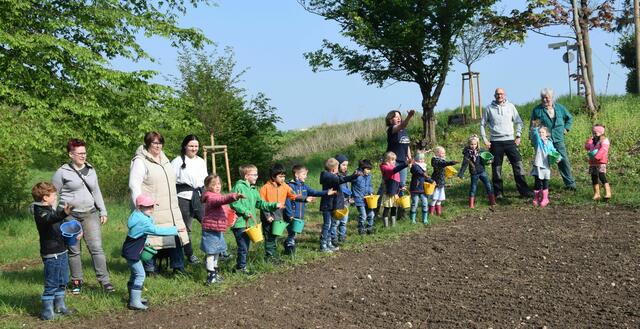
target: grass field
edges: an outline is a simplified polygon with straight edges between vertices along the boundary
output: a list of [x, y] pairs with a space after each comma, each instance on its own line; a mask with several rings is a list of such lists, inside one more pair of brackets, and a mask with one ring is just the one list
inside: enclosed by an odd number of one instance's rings
[[[31, 216], [26, 213], [20, 216], [5, 218], [0, 221], [0, 304], [0, 327], [19, 327], [37, 322], [35, 315], [39, 312], [43, 276], [36, 229]], [[609, 178], [614, 190], [612, 203], [635, 207], [640, 206], [640, 197], [635, 189], [640, 183], [640, 166], [637, 161], [640, 147], [640, 124], [636, 121], [638, 97], [623, 96], [601, 98], [603, 109], [597, 121], [607, 125], [607, 133], [612, 143], [610, 154]], [[129, 273], [126, 263], [120, 256], [120, 249], [126, 235], [126, 221], [130, 211], [127, 203], [107, 203], [111, 220], [103, 228], [103, 243], [116, 293], [107, 295], [99, 289], [88, 253], [84, 247], [83, 260], [87, 287], [81, 296], [69, 297], [68, 304], [78, 309], [81, 316], [124, 310], [126, 296], [126, 283]], [[260, 276], [247, 277], [231, 273], [232, 262], [221, 266], [226, 282], [221, 287], [205, 288], [203, 284], [206, 275], [203, 265], [187, 268], [189, 275], [185, 277], [163, 276], [145, 280], [146, 295], [156, 305], [176, 303], [181, 300], [219, 293], [250, 280], [260, 280]], [[559, 192], [562, 184], [555, 170], [551, 185], [553, 202], [576, 205], [591, 203], [591, 189], [587, 169], [586, 155], [581, 146], [590, 134], [591, 120], [579, 110], [580, 100], [563, 98], [558, 101], [565, 104], [575, 116], [574, 126], [567, 138], [567, 145], [579, 187], [577, 192]], [[347, 154], [351, 161], [350, 169], [354, 169], [358, 159], [369, 158], [377, 165], [385, 146], [384, 130], [367, 139], [357, 138], [335, 150], [322, 146], [318, 152], [304, 154], [299, 149], [280, 161], [289, 166], [294, 163], [304, 163], [310, 169], [308, 183], [318, 189], [318, 178], [325, 159], [339, 153]], [[286, 258], [286, 266], [316, 261], [327, 256], [317, 252], [320, 218], [316, 203], [308, 207], [306, 231], [300, 236], [298, 252], [295, 258]], [[438, 139], [448, 151], [449, 158], [460, 160], [462, 148], [469, 134], [478, 132], [478, 123], [457, 127], [446, 126], [446, 118], [450, 111], [438, 114]], [[423, 225], [412, 225], [404, 221], [391, 230], [379, 230], [379, 234], [361, 237], [354, 235], [356, 211], [353, 207], [349, 227], [350, 237], [346, 248], [359, 248], [366, 244], [383, 243], [408, 232], [422, 229]], [[432, 226], [470, 211], [466, 206], [468, 180], [453, 179], [447, 192], [446, 215], [432, 220]], [[249, 262], [253, 270], [262, 273], [282, 270], [263, 261], [262, 245], [252, 245]], [[345, 127], [323, 127], [323, 136], [333, 136], [337, 139], [346, 139], [353, 135], [340, 135]], [[520, 148], [524, 159], [531, 159], [533, 151], [526, 138]], [[526, 120], [535, 104], [531, 103], [518, 106], [521, 116]], [[196, 223], [193, 237], [196, 254], [203, 256], [199, 250], [200, 232]], [[44, 171], [33, 171], [33, 181], [48, 179], [52, 173]], [[480, 209], [487, 207], [483, 188], [479, 186], [478, 201]], [[413, 122], [409, 129], [412, 136], [418, 136], [420, 127], [418, 119]], [[295, 140], [314, 139], [318, 136], [296, 133]], [[231, 251], [235, 252], [235, 242], [231, 234], [227, 234], [227, 241]], [[374, 169], [374, 187], [378, 186], [380, 180], [378, 171]], [[510, 182], [510, 168], [505, 168], [506, 182]], [[506, 189], [514, 194], [514, 184], [507, 183]], [[351, 127], [359, 126], [355, 122]]]

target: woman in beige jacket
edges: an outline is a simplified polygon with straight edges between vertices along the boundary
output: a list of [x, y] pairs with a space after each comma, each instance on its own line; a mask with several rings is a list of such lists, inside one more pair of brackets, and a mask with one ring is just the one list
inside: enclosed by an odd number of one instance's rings
[[[136, 199], [139, 195], [144, 194], [153, 198], [157, 203], [154, 210], [154, 225], [162, 227], [176, 226], [181, 233], [177, 236], [157, 236], [149, 235], [146, 243], [159, 250], [166, 250], [170, 258], [170, 265], [174, 273], [184, 273], [184, 258], [182, 246], [189, 243], [188, 235], [184, 229], [185, 225], [179, 208], [176, 189], [176, 176], [170, 162], [162, 150], [164, 143], [164, 138], [157, 132], [152, 131], [145, 134], [144, 143], [136, 151], [131, 163], [129, 181], [132, 200]], [[155, 259], [144, 264], [145, 270], [150, 274], [155, 274], [156, 268]]]

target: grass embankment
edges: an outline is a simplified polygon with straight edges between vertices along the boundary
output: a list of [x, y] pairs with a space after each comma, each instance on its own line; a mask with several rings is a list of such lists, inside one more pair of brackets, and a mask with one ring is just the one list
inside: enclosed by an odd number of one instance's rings
[[[0, 292], [0, 327], [20, 327], [37, 323], [36, 315], [40, 309], [39, 297], [42, 292], [42, 266], [38, 250], [37, 233], [31, 216], [5, 218], [0, 223]], [[609, 177], [615, 193], [611, 205], [640, 206], [640, 197], [635, 189], [640, 182], [640, 165], [637, 160], [640, 152], [640, 124], [635, 120], [638, 97], [606, 97], [601, 100], [603, 108], [598, 121], [607, 125], [607, 134], [611, 140]], [[325, 159], [341, 152], [350, 158], [350, 168], [354, 170], [358, 159], [369, 158], [377, 165], [385, 146], [384, 126], [368, 119], [366, 126], [361, 128], [359, 123], [321, 127], [322, 133], [296, 133], [290, 136], [291, 144], [309, 145], [319, 138], [326, 139], [329, 143], [317, 146], [317, 153], [304, 152], [305, 148], [287, 152], [288, 156], [281, 161], [288, 166], [294, 163], [305, 163], [310, 170], [308, 181], [311, 186], [318, 188], [318, 178]], [[120, 249], [126, 234], [126, 221], [129, 214], [128, 203], [108, 203], [110, 221], [103, 229], [103, 243], [116, 293], [107, 295], [99, 289], [87, 250], [82, 246], [86, 285], [82, 295], [68, 297], [68, 304], [78, 309], [81, 317], [116, 311], [125, 311], [126, 283], [129, 273], [126, 263], [120, 256]], [[206, 274], [203, 265], [188, 267], [189, 277], [161, 277], [146, 279], [146, 295], [156, 307], [219, 293], [250, 280], [260, 280], [260, 276], [246, 277], [230, 273], [234, 261], [221, 265], [226, 282], [218, 287], [203, 287]], [[588, 116], [578, 110], [581, 99], [563, 99], [558, 101], [565, 104], [575, 116], [574, 127], [567, 136], [567, 144], [579, 188], [576, 193], [561, 190], [562, 183], [555, 170], [552, 181], [552, 204], [592, 204], [590, 180], [587, 174], [587, 164], [582, 146], [589, 134], [591, 123]], [[300, 234], [298, 252], [295, 258], [286, 258], [286, 265], [275, 267], [264, 262], [262, 244], [252, 245], [249, 262], [252, 269], [260, 273], [279, 271], [299, 263], [313, 262], [327, 256], [317, 252], [321, 220], [315, 202], [308, 207], [306, 231]], [[484, 190], [480, 185], [478, 193], [478, 210], [470, 210], [466, 207], [468, 180], [451, 180], [452, 187], [448, 190], [444, 216], [431, 218], [432, 225], [456, 218], [460, 213], [474, 211], [481, 217], [489, 216]], [[450, 127], [446, 125], [446, 116], [452, 112], [438, 113], [438, 136], [440, 144], [447, 148], [449, 158], [460, 160], [462, 147], [470, 133], [478, 133], [478, 124]], [[378, 234], [362, 237], [355, 235], [356, 211], [352, 208], [347, 249], [359, 249], [363, 244], [382, 243], [408, 232], [424, 229], [424, 225], [410, 225], [406, 220], [390, 230], [378, 229]], [[504, 167], [507, 195], [514, 196], [516, 191], [511, 181], [511, 169]], [[528, 168], [533, 151], [526, 138], [520, 148]], [[535, 103], [519, 105], [520, 115], [527, 120]], [[518, 205], [529, 206], [529, 200], [510, 198], [500, 206]], [[411, 136], [419, 136], [420, 120], [417, 116], [409, 128]], [[193, 235], [196, 252], [199, 256], [200, 228], [196, 223]], [[33, 180], [49, 179], [51, 172], [36, 172]], [[330, 148], [331, 138], [347, 142], [339, 148]], [[233, 254], [236, 242], [229, 233], [226, 240]], [[374, 187], [378, 186], [380, 179], [379, 172], [374, 170]], [[356, 129], [362, 134], [374, 137], [353, 137]], [[527, 137], [528, 128], [522, 134]], [[603, 208], [609, 205], [599, 203]]]

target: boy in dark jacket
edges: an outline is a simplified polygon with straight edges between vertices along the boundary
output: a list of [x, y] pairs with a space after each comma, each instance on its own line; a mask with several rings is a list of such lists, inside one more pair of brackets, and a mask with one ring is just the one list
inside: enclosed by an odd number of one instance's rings
[[[340, 245], [346, 241], [347, 229], [347, 225], [349, 217], [347, 212], [341, 219], [336, 219], [332, 222], [331, 231], [331, 237], [332, 245], [336, 246]], [[344, 155], [339, 154], [334, 157], [338, 162], [338, 174], [341, 178], [347, 176], [348, 166], [349, 162], [348, 158]], [[345, 182], [339, 185], [345, 201], [345, 207], [349, 207], [352, 200], [352, 193], [350, 188], [348, 182]]]
[[363, 174], [351, 183], [351, 188], [354, 204], [358, 210], [358, 232], [360, 235], [373, 233], [374, 217], [374, 210], [367, 207], [365, 200], [365, 196], [374, 194], [371, 179], [371, 175], [372, 165], [370, 161], [366, 159], [359, 160], [359, 166], [357, 170]]
[[[44, 266], [44, 291], [41, 297], [42, 309], [40, 316], [41, 320], [52, 320], [56, 314], [65, 315], [70, 313], [65, 304], [65, 287], [69, 280], [69, 273], [67, 247], [61, 233], [60, 226], [66, 216], [71, 213], [72, 206], [68, 204], [58, 211], [53, 210], [57, 200], [57, 191], [54, 185], [47, 182], [39, 182], [33, 186], [32, 191], [34, 202], [32, 208], [36, 225], [39, 233], [40, 251]], [[82, 233], [75, 238], [82, 239]]]
[[[336, 191], [332, 189], [325, 191], [318, 191], [311, 188], [305, 183], [309, 169], [302, 165], [294, 165], [292, 171], [294, 178], [288, 184], [296, 195], [300, 196], [301, 198], [294, 201], [289, 199], [286, 200], [284, 212], [284, 217], [286, 221], [291, 222], [294, 217], [303, 221], [307, 202], [313, 202], [315, 198], [330, 195], [335, 195]], [[296, 234], [293, 230], [293, 225], [289, 224], [287, 227], [288, 235], [284, 243], [285, 251], [286, 256], [295, 254], [295, 246], [296, 248], [295, 238]]]
[[471, 180], [469, 196], [469, 206], [471, 209], [475, 208], [475, 196], [477, 188], [478, 180], [481, 180], [485, 187], [485, 189], [488, 195], [489, 203], [492, 206], [496, 204], [495, 198], [492, 187], [480, 155], [484, 150], [479, 147], [479, 139], [477, 135], [474, 134], [469, 137], [467, 146], [463, 150], [463, 162], [458, 174], [458, 178], [463, 178], [467, 165], [469, 168], [469, 172], [471, 176]]
[[320, 183], [324, 191], [332, 189], [336, 190], [336, 194], [324, 196], [321, 199], [320, 208], [323, 218], [323, 223], [320, 240], [320, 250], [323, 252], [333, 252], [338, 250], [338, 248], [332, 244], [331, 239], [330, 231], [332, 223], [332, 212], [337, 209], [341, 209], [345, 208], [345, 203], [344, 196], [340, 188], [340, 184], [353, 181], [361, 174], [356, 172], [356, 173], [350, 176], [338, 176], [338, 161], [334, 158], [329, 158], [325, 163], [325, 171], [322, 172], [320, 176]]

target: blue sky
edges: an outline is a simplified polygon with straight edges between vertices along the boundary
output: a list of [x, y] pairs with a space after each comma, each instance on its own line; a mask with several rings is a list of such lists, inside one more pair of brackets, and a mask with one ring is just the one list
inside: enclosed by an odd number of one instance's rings
[[[343, 72], [325, 72], [313, 73], [302, 53], [318, 49], [323, 38], [333, 41], [344, 41], [336, 24], [303, 10], [295, 0], [281, 1], [218, 0], [216, 6], [192, 8], [180, 22], [181, 27], [197, 27], [209, 38], [218, 44], [220, 50], [227, 46], [233, 48], [238, 69], [247, 68], [240, 86], [247, 90], [249, 96], [262, 92], [268, 96], [282, 118], [277, 128], [284, 130], [304, 128], [325, 123], [335, 123], [382, 116], [392, 109], [420, 109], [421, 96], [417, 85], [408, 83], [391, 83], [382, 88], [367, 84], [357, 75], [347, 75]], [[508, 99], [515, 103], [522, 103], [536, 99], [540, 90], [545, 87], [553, 88], [557, 94], [569, 94], [567, 66], [561, 59], [563, 51], [547, 49], [547, 44], [565, 40], [531, 34], [523, 46], [513, 45], [493, 55], [484, 58], [474, 65], [474, 71], [480, 72], [482, 104], [492, 100], [493, 89], [500, 86], [506, 89]], [[605, 44], [613, 45], [617, 43], [618, 35], [594, 30], [591, 35], [595, 69], [595, 83], [598, 94], [624, 94], [626, 70], [618, 64], [615, 52]], [[178, 75], [176, 59], [178, 50], [171, 48], [169, 41], [158, 39], [142, 40], [143, 47], [156, 59], [156, 63], [114, 61], [114, 67], [125, 70], [151, 69], [161, 72], [156, 82], [171, 84], [172, 77]], [[467, 70], [454, 60], [436, 110], [460, 107], [461, 95], [461, 73]], [[574, 94], [576, 89], [573, 82], [572, 87]]]

